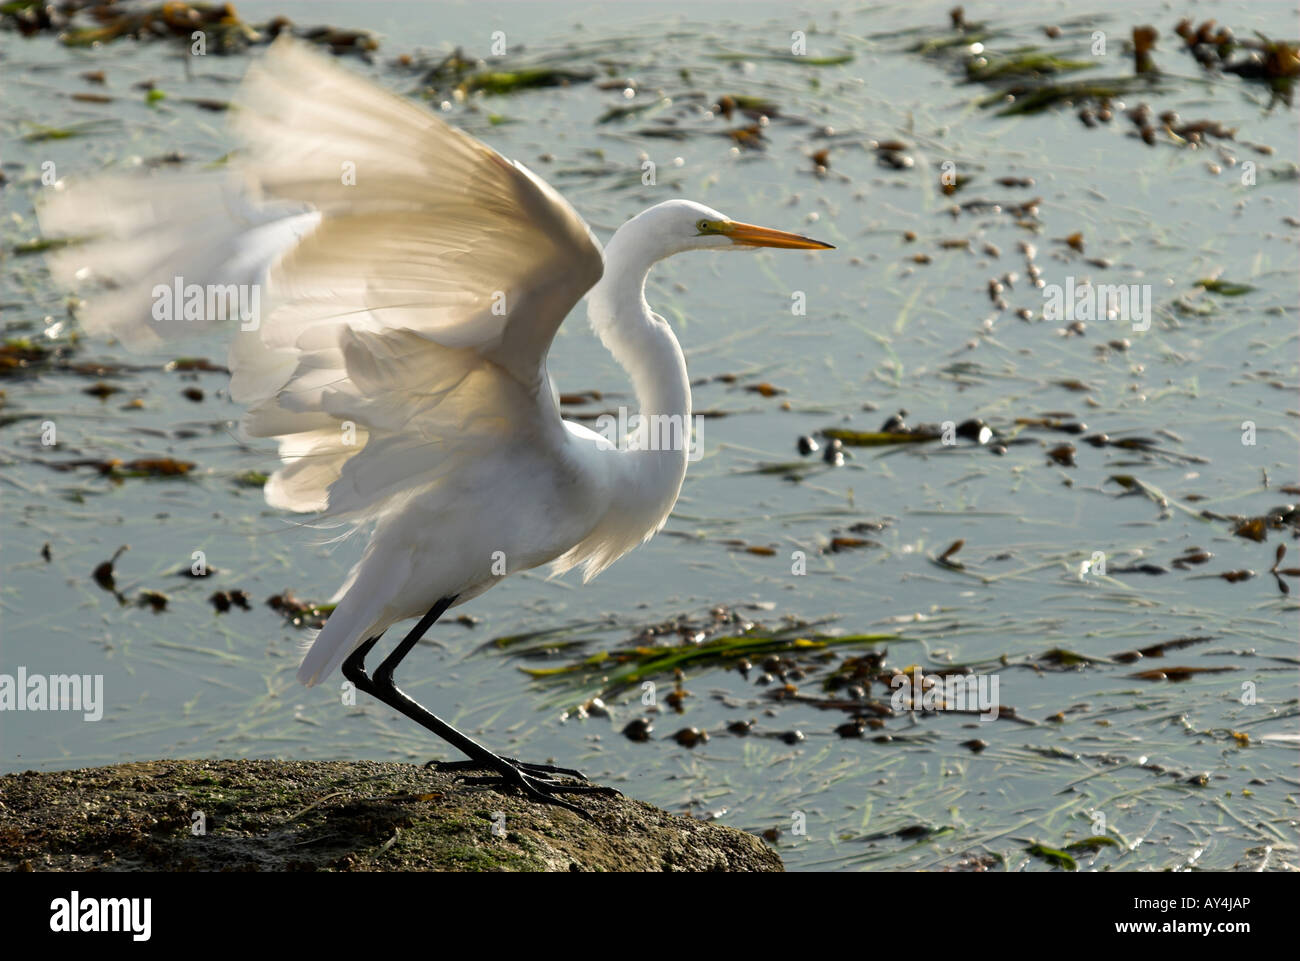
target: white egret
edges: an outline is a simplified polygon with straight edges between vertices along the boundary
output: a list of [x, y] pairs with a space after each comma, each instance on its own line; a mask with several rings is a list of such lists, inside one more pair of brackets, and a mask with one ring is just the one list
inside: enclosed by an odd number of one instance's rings
[[[581, 810], [553, 794], [607, 789], [566, 779], [577, 772], [502, 758], [433, 715], [396, 687], [393, 672], [439, 616], [517, 572], [548, 564], [558, 573], [582, 565], [587, 580], [663, 527], [686, 475], [691, 396], [684, 355], [668, 324], [650, 310], [643, 293], [648, 273], [657, 261], [683, 251], [771, 247], [816, 250], [831, 246], [798, 235], [739, 223], [704, 205], [676, 199], [652, 207], [618, 228], [604, 252], [574, 208], [540, 178], [422, 108], [282, 37], [250, 70], [232, 111], [234, 129], [248, 146], [219, 174], [110, 180], [59, 190], [40, 212], [47, 235], [91, 237], [52, 256], [56, 276], [110, 279], [112, 287], [82, 312], [86, 328], [131, 342], [163, 340], [200, 320], [222, 320], [233, 291], [268, 292], [259, 312], [248, 309], [230, 347], [231, 396], [248, 407], [242, 425], [248, 435], [278, 438], [283, 466], [266, 482], [265, 497], [273, 507], [317, 514], [373, 532], [363, 555], [334, 597], [337, 606], [301, 661], [298, 678], [310, 687], [340, 668], [356, 685], [451, 743], [470, 759], [454, 767], [497, 772], [468, 782], [514, 786], [533, 799]], [[633, 382], [645, 434], [654, 415], [668, 416], [682, 430], [671, 450], [643, 435], [615, 445], [584, 426], [563, 420], [545, 362], [556, 329], [585, 292], [591, 326]], [[421, 619], [371, 675], [363, 660], [389, 626], [414, 617]], [[173, 289], [207, 296], [166, 304]]]

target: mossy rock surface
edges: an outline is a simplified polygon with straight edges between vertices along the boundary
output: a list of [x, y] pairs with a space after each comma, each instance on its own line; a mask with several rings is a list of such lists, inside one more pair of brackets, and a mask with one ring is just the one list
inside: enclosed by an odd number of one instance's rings
[[408, 764], [383, 762], [305, 762], [262, 760], [164, 760], [58, 772], [26, 772], [0, 776], [0, 870], [140, 870], [165, 871], [310, 870], [383, 871], [781, 871], [781, 859], [758, 838], [736, 829], [677, 816], [627, 797], [571, 796], [593, 816], [589, 822], [562, 808], [536, 804], [512, 794], [456, 783], [455, 775]]

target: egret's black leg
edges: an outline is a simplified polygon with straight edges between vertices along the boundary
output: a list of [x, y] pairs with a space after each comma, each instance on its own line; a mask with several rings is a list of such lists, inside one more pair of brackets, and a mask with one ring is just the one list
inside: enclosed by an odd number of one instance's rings
[[364, 658], [378, 640], [378, 636], [368, 639], [351, 654], [343, 666], [344, 675], [360, 689], [407, 716], [455, 747], [472, 760], [455, 763], [451, 769], [491, 769], [500, 772], [498, 777], [461, 778], [467, 785], [515, 786], [531, 800], [565, 807], [584, 817], [589, 817], [581, 808], [552, 796], [558, 793], [596, 793], [619, 794], [615, 789], [593, 785], [573, 785], [546, 775], [578, 773], [543, 765], [530, 765], [499, 756], [434, 715], [398, 688], [393, 678], [396, 668], [428, 630], [456, 599], [452, 596], [436, 603], [382, 662], [372, 675], [365, 671]]
[[359, 646], [345, 661], [342, 667], [342, 672], [347, 680], [351, 681], [357, 689], [361, 690], [370, 695], [376, 696], [373, 682], [364, 665], [364, 659], [383, 634], [382, 633], [368, 639]]

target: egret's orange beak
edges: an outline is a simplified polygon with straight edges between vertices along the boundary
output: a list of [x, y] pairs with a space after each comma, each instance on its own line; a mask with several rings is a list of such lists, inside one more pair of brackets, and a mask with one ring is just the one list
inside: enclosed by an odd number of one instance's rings
[[736, 244], [746, 246], [798, 249], [835, 249], [832, 245], [792, 233], [744, 223], [726, 222], [721, 231]]

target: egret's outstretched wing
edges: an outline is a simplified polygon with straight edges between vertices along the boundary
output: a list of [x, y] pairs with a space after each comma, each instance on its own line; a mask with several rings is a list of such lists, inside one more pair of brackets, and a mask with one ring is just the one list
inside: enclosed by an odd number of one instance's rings
[[[279, 437], [285, 466], [267, 486], [267, 499], [276, 506], [340, 514], [373, 511], [390, 495], [437, 480], [454, 450], [501, 443], [550, 403], [544, 359], [560, 322], [602, 273], [601, 250], [582, 219], [558, 193], [526, 170], [420, 107], [322, 58], [285, 37], [251, 69], [236, 101], [234, 127], [248, 145], [218, 187], [204, 185], [204, 203], [188, 207], [185, 192], [153, 177], [147, 202], [134, 190], [127, 204], [114, 206], [113, 185], [95, 185], [96, 217], [79, 214], [88, 191], [71, 191], [41, 215], [48, 233], [78, 234], [101, 230], [149, 246], [122, 264], [121, 242], [67, 248], [57, 263], [65, 273], [119, 274], [112, 308], [88, 315], [89, 324], [125, 335], [153, 324], [148, 305], [128, 301], [184, 273], [184, 284], [219, 284], [246, 279], [250, 263], [271, 271], [258, 327], [232, 335], [232, 395], [250, 408], [244, 426], [254, 435]], [[186, 257], [166, 258], [168, 242]]]

